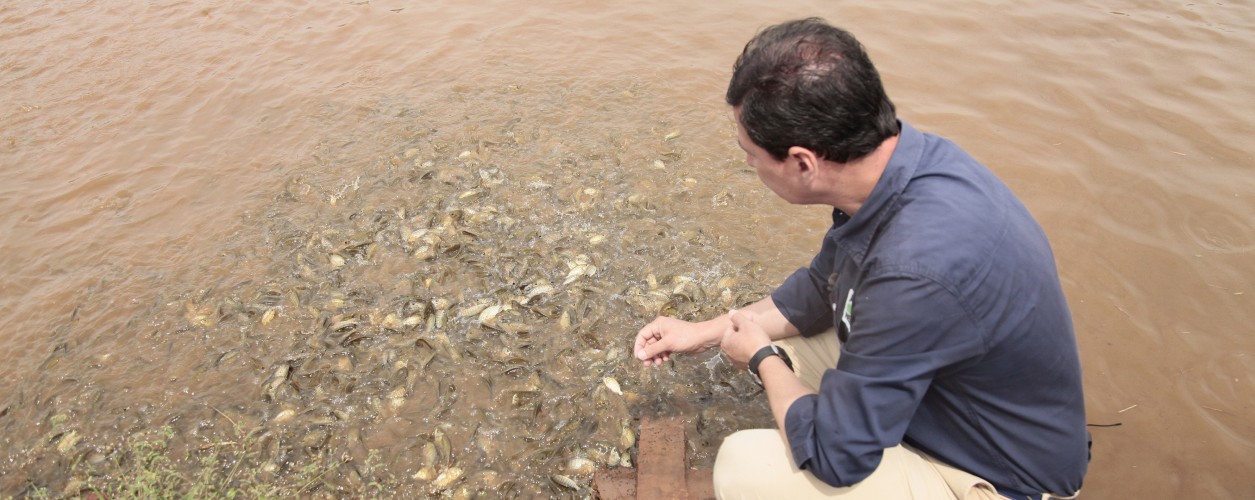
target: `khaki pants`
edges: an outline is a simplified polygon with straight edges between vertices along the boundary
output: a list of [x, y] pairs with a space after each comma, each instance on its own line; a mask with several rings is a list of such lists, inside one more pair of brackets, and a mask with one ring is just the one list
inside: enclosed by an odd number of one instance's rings
[[[880, 465], [869, 477], [852, 486], [840, 488], [830, 486], [797, 467], [786, 442], [777, 429], [755, 429], [737, 432], [726, 438], [719, 450], [713, 472], [715, 493], [721, 499], [748, 498], [809, 498], [836, 497], [850, 499], [923, 499], [968, 500], [1003, 499], [990, 483], [972, 474], [950, 466], [908, 446], [901, 445], [886, 449]], [[813, 389], [817, 389], [823, 373], [836, 365], [840, 350], [834, 335], [820, 335], [811, 338], [795, 337], [776, 342], [789, 353], [799, 378]]]

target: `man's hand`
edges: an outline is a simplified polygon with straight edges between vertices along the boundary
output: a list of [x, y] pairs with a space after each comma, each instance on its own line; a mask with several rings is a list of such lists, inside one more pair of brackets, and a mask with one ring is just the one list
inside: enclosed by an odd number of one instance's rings
[[[738, 360], [742, 369], [757, 349], [768, 344], [773, 339], [782, 339], [800, 333], [784, 317], [775, 305], [773, 299], [768, 296], [738, 311], [733, 311], [699, 323], [693, 323], [669, 317], [658, 317], [639, 331], [636, 337], [634, 348], [634, 355], [647, 366], [657, 366], [668, 360], [672, 353], [697, 353], [723, 344], [724, 351], [731, 357], [729, 338], [729, 331], [735, 332], [735, 343], [747, 342], [745, 346], [731, 348], [749, 350]], [[741, 326], [733, 325], [731, 316], [742, 316]], [[737, 328], [747, 330], [737, 333]]]
[[672, 353], [692, 353], [701, 352], [717, 345], [718, 337], [711, 338], [706, 332], [710, 330], [708, 323], [693, 323], [669, 317], [658, 317], [639, 331], [635, 341], [634, 350], [635, 356], [647, 366], [657, 366], [668, 360]]
[[733, 310], [730, 314], [731, 323], [724, 332], [721, 345], [723, 352], [737, 368], [745, 369], [750, 359], [757, 351], [771, 343], [771, 338], [755, 320], [755, 316], [751, 313]]

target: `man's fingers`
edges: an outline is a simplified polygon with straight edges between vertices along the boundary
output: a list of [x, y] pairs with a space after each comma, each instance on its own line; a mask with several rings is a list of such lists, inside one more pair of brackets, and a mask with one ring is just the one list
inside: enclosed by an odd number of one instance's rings
[[730, 319], [734, 327], [739, 331], [745, 324], [754, 322], [755, 320], [753, 313], [732, 310], [730, 314]]
[[669, 350], [667, 343], [661, 338], [659, 338], [654, 341], [638, 346], [638, 347], [635, 353], [637, 358], [643, 361], [653, 359], [666, 354]]
[[730, 317], [731, 325], [725, 333], [725, 341], [728, 335], [734, 332], [739, 332], [757, 327], [754, 316], [750, 313], [733, 311]]
[[669, 343], [665, 341], [660, 328], [655, 324], [650, 324], [638, 334], [634, 352], [636, 357], [640, 360], [644, 361], [648, 361], [669, 350]]
[[659, 366], [668, 360], [669, 358], [668, 354], [664, 353], [658, 356], [648, 357], [641, 360], [645, 367], [655, 366]]
[[655, 322], [647, 325], [639, 331], [634, 344], [634, 351], [639, 359], [646, 359], [640, 356], [642, 351], [649, 344], [655, 343], [661, 339], [661, 332], [659, 327]]
[[720, 346], [722, 350], [727, 351], [731, 344], [733, 335], [742, 330], [746, 318], [746, 314], [735, 309], [731, 309], [729, 313], [730, 323], [724, 332]]
[[638, 334], [635, 340], [634, 347], [634, 352], [640, 353], [644, 346], [651, 342], [651, 336], [647, 332], [643, 331]]

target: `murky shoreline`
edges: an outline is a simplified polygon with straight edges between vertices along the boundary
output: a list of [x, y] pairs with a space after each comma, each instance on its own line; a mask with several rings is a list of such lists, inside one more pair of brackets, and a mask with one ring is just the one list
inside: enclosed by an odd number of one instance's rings
[[[57, 422], [47, 439], [52, 462], [17, 462], [29, 479], [54, 481], [60, 467], [87, 460], [99, 468], [128, 459], [120, 437], [133, 439], [159, 425], [172, 427], [174, 449], [194, 450], [203, 442], [231, 441], [236, 432], [255, 440], [260, 453], [245, 466], [278, 475], [343, 456], [354, 459], [324, 474], [318, 491], [357, 492], [368, 459], [380, 460], [394, 476], [418, 492], [465, 491], [527, 497], [588, 488], [593, 468], [631, 466], [638, 417], [677, 414], [691, 418], [692, 463], [709, 466], [719, 439], [736, 429], [771, 423], [765, 404], [744, 407], [744, 398], [759, 392], [745, 375], [710, 354], [655, 370], [642, 369], [629, 353], [634, 329], [660, 313], [698, 320], [753, 301], [769, 291], [759, 266], [737, 265], [718, 253], [719, 240], [674, 207], [673, 200], [691, 198], [726, 205], [735, 195], [674, 174], [689, 160], [679, 132], [626, 131], [622, 137], [653, 143], [659, 159], [644, 173], [616, 172], [618, 148], [561, 151], [561, 141], [530, 119], [513, 119], [471, 141], [460, 133], [421, 132], [396, 150], [362, 161], [326, 146], [311, 156], [333, 170], [353, 161], [349, 176], [294, 175], [217, 265], [232, 268], [217, 283], [157, 300], [144, 314], [127, 321], [138, 328], [136, 340], [167, 351], [132, 356], [81, 349], [68, 340], [44, 361], [42, 381], [69, 386], [44, 402], [39, 391], [19, 391], [13, 415]], [[111, 402], [108, 393], [127, 392], [130, 365], [177, 364], [160, 404], [143, 395]], [[616, 106], [630, 107], [636, 95], [625, 90]], [[72, 365], [73, 377], [58, 375]]]

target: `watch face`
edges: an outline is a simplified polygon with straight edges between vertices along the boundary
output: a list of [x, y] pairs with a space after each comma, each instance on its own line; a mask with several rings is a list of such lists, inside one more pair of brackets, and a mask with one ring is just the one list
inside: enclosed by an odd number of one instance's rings
[[793, 371], [794, 367], [790, 357], [784, 349], [777, 346], [776, 347], [773, 343], [773, 347], [776, 353], [790, 370]]

